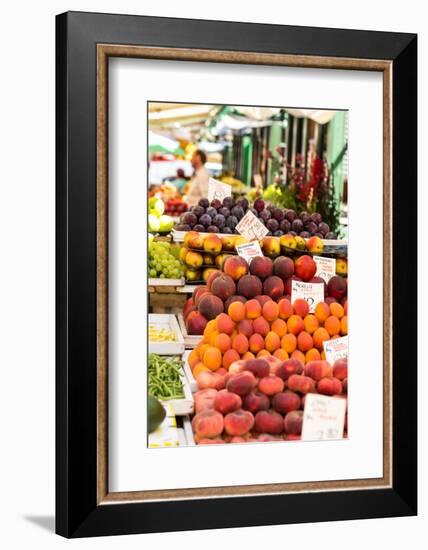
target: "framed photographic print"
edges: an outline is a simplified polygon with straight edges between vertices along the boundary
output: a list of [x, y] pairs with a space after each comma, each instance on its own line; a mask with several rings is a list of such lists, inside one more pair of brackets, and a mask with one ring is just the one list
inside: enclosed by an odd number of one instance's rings
[[417, 513], [416, 302], [416, 141], [417, 37], [409, 34], [69, 12], [57, 16], [57, 228], [57, 375], [56, 389], [57, 533], [74, 537], [413, 515]]

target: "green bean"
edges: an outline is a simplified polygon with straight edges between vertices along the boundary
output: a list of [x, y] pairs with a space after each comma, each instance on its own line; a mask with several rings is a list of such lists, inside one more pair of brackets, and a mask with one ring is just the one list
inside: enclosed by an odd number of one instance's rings
[[149, 354], [148, 371], [149, 378], [148, 385], [150, 394], [164, 400], [180, 399], [184, 397], [183, 385], [181, 379], [183, 362], [179, 359], [175, 357], [165, 357], [154, 354]]

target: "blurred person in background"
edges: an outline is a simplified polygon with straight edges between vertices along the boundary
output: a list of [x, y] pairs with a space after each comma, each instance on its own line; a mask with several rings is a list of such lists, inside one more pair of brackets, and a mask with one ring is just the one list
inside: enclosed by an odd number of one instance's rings
[[187, 178], [185, 177], [185, 173], [183, 169], [179, 168], [178, 168], [176, 172], [176, 176], [173, 178], [167, 180], [167, 182], [175, 186], [178, 192], [181, 194], [184, 192], [184, 188], [187, 183]]
[[196, 205], [201, 198], [207, 198], [208, 194], [208, 182], [210, 175], [205, 166], [206, 160], [206, 154], [200, 150], [196, 150], [193, 154], [191, 161], [191, 163], [194, 169], [194, 174], [188, 184], [188, 190], [186, 194], [186, 202], [190, 205]]

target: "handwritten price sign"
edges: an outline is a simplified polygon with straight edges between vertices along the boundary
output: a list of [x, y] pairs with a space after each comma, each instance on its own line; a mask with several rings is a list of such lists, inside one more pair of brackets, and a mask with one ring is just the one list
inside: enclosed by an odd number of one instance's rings
[[336, 339], [323, 342], [324, 351], [326, 356], [326, 360], [332, 365], [339, 359], [344, 359], [348, 357], [348, 337], [344, 336]]
[[328, 283], [331, 278], [336, 275], [336, 258], [329, 258], [317, 256], [313, 257], [317, 267], [316, 276], [321, 277]]
[[238, 255], [242, 257], [246, 260], [249, 265], [254, 257], [259, 256], [263, 256], [260, 246], [257, 240], [253, 242], [242, 244], [235, 247]]
[[250, 241], [259, 240], [266, 236], [269, 231], [266, 227], [251, 211], [247, 211], [245, 215], [240, 221], [236, 227], [237, 231], [246, 239]]
[[225, 197], [231, 196], [231, 186], [227, 184], [221, 182], [213, 178], [209, 178], [208, 185], [208, 199], [210, 202], [215, 199], [222, 201]]
[[305, 398], [305, 403], [301, 439], [306, 441], [323, 440], [334, 440], [343, 438], [346, 404], [346, 399], [326, 396], [318, 394], [307, 394]]
[[317, 304], [324, 301], [324, 283], [310, 283], [299, 281], [294, 281], [293, 279], [292, 283], [291, 300], [293, 304], [296, 299], [303, 299], [307, 301], [309, 305], [310, 312], [313, 313]]

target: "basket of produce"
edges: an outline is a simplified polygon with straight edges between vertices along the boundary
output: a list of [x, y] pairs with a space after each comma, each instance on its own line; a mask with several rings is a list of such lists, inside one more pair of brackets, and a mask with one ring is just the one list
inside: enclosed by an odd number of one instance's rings
[[149, 352], [165, 355], [179, 355], [183, 353], [185, 348], [184, 341], [175, 315], [169, 314], [149, 314]]

